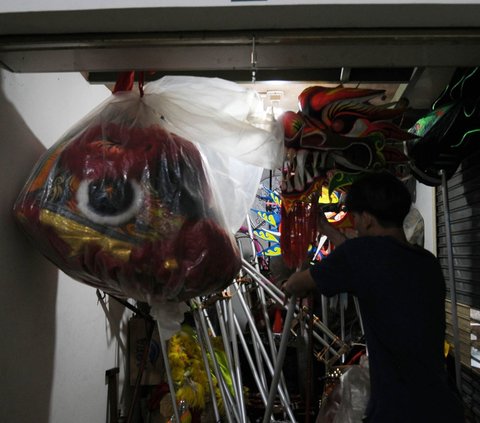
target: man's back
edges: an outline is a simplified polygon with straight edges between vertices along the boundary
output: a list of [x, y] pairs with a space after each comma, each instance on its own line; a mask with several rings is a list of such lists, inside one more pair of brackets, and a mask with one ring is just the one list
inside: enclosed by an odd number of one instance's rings
[[444, 312], [445, 286], [443, 276], [437, 260], [431, 253], [390, 237], [377, 236], [359, 238], [347, 241], [335, 250], [331, 255], [312, 270], [312, 274], [318, 285], [320, 291], [326, 295], [333, 295], [339, 292], [350, 292], [358, 297], [365, 329], [370, 362], [371, 384], [370, 422], [393, 423], [426, 422], [430, 421], [455, 423], [463, 421], [461, 409], [448, 384], [443, 357], [443, 348], [445, 329], [445, 316]]

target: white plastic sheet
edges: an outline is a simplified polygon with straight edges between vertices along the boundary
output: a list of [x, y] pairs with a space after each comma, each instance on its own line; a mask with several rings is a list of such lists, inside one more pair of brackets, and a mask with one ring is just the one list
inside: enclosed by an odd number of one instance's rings
[[339, 380], [336, 385], [328, 396], [322, 399], [322, 406], [316, 419], [316, 423], [361, 423], [364, 417], [370, 394], [370, 381], [368, 361], [364, 355], [359, 365], [351, 365], [344, 368]]
[[232, 236], [241, 225], [255, 197], [263, 169], [276, 167], [282, 159], [282, 138], [279, 125], [265, 118], [259, 94], [231, 82], [218, 79], [186, 77], [166, 77], [146, 85], [144, 97], [135, 92], [117, 92], [80, 121], [48, 150], [37, 164], [15, 204], [15, 215], [29, 236], [45, 256], [73, 278], [113, 294], [149, 302], [160, 320], [165, 321], [170, 333], [172, 321], [181, 322], [182, 308], [171, 305], [199, 295], [207, 295], [229, 284], [240, 267], [239, 253]]
[[262, 100], [257, 92], [230, 81], [217, 78], [166, 76], [158, 81], [147, 84], [145, 88], [145, 102], [160, 115], [164, 127], [171, 132], [175, 133], [195, 143], [205, 158], [209, 169], [209, 174], [213, 181], [212, 188], [225, 220], [225, 224], [232, 232], [236, 232], [242, 224], [257, 192], [263, 169], [274, 169], [281, 166], [283, 158], [283, 128], [281, 124], [272, 120], [265, 112]]

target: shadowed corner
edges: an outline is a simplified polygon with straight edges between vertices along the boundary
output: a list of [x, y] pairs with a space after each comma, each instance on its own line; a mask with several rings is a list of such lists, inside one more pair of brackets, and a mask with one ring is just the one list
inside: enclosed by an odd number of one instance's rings
[[1, 79], [0, 94], [0, 125], [1, 129], [0, 154], [0, 182], [2, 197], [0, 208], [0, 224], [2, 228], [2, 236], [0, 240], [0, 297], [1, 301], [0, 316], [3, 343], [0, 352], [0, 362], [2, 366], [2, 385], [0, 389], [0, 406], [3, 421], [30, 423], [48, 423], [49, 419], [54, 365], [55, 327], [55, 309], [57, 290], [58, 270], [42, 256], [30, 243], [15, 223], [12, 212], [14, 202], [33, 167], [45, 148], [30, 130], [21, 116], [4, 94], [3, 85], [8, 72], [0, 70]]
[[[116, 344], [116, 359], [118, 376], [115, 376], [116, 381], [115, 386], [115, 399], [118, 394], [118, 399], [115, 403], [115, 409], [123, 404], [127, 408], [132, 400], [132, 390], [128, 381], [130, 377], [129, 368], [129, 355], [128, 338], [129, 340], [128, 325], [129, 319], [132, 314], [124, 304], [128, 303], [128, 299], [118, 299], [103, 292], [98, 289], [96, 290], [98, 302], [105, 315], [105, 325], [106, 337], [108, 346]], [[107, 416], [110, 415], [108, 410], [111, 409], [112, 395], [110, 391], [107, 406]], [[106, 378], [108, 373], [116, 369], [111, 369], [106, 372]], [[107, 379], [105, 383], [110, 383]]]

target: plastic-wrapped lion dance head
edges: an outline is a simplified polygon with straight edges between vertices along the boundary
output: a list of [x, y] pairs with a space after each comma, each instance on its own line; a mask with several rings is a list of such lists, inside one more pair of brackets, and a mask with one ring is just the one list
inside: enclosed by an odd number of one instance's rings
[[195, 144], [164, 129], [156, 113], [148, 108], [136, 94], [130, 92], [116, 94], [110, 101], [78, 124], [44, 154], [17, 200], [14, 208], [15, 216], [23, 228], [45, 256], [71, 277], [109, 293], [152, 303], [179, 302], [200, 295], [206, 295], [229, 285], [240, 268], [240, 257], [231, 232], [225, 228], [216, 206], [202, 157]]

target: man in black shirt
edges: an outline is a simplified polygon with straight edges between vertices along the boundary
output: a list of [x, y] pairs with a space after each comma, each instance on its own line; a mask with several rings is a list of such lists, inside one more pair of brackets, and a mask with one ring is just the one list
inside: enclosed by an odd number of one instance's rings
[[409, 244], [406, 240], [402, 225], [411, 205], [411, 197], [403, 183], [388, 172], [367, 174], [353, 184], [348, 192], [345, 205], [353, 217], [358, 238], [348, 239], [327, 222], [323, 214], [319, 218], [319, 231], [327, 236], [336, 247], [330, 255], [309, 269], [293, 274], [284, 285], [285, 293], [303, 296], [316, 289], [323, 295], [332, 296], [342, 292], [349, 292], [357, 297], [360, 305], [369, 356], [371, 394], [364, 421], [370, 423], [464, 423], [463, 409], [460, 401], [449, 385], [443, 356], [445, 328], [445, 283], [440, 266], [435, 256], [423, 248]]

